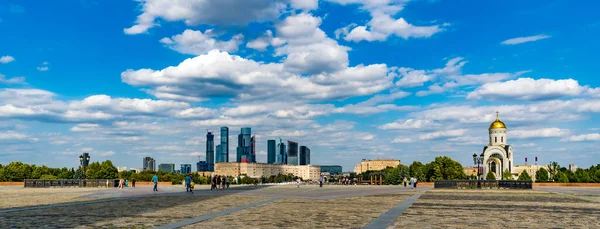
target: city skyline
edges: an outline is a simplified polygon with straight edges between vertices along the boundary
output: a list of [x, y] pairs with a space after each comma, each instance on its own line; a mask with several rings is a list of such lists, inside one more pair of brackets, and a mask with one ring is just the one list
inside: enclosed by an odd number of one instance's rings
[[[222, 145], [220, 127], [228, 127], [226, 160], [236, 161], [239, 129], [252, 126], [251, 134], [240, 140], [250, 143], [252, 136], [257, 140], [243, 149], [255, 153], [256, 162], [267, 162], [267, 140], [280, 137], [310, 148], [312, 165], [341, 165], [346, 171], [362, 159], [393, 158], [408, 164], [413, 161], [431, 161], [437, 156], [448, 156], [467, 166], [473, 165], [471, 155], [483, 153], [481, 147], [487, 143], [487, 128], [498, 112], [508, 127], [508, 141], [514, 148], [514, 164], [524, 164], [537, 156], [541, 165], [556, 161], [565, 166], [573, 164], [585, 169], [600, 160], [600, 84], [594, 56], [600, 49], [600, 43], [595, 40], [600, 22], [594, 10], [600, 3], [574, 4], [569, 1], [532, 1], [474, 2], [464, 7], [451, 1], [429, 1], [255, 0], [256, 4], [236, 4], [226, 1], [217, 7], [206, 5], [208, 1], [178, 1], [159, 9], [150, 8], [152, 1], [44, 1], [36, 2], [10, 0], [0, 3], [0, 29], [11, 36], [0, 36], [0, 148], [0, 165], [18, 161], [55, 167], [73, 167], [78, 165], [77, 156], [89, 152], [92, 161], [112, 160], [119, 167], [139, 168], [144, 157], [154, 158], [156, 167], [162, 163], [195, 164], [199, 157], [206, 160], [206, 129], [215, 135], [214, 146]], [[190, 9], [183, 14], [175, 9]]]

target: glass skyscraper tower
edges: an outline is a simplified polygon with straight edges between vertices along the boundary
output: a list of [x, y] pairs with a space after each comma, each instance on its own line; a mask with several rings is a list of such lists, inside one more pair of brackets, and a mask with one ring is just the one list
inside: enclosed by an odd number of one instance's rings
[[214, 150], [214, 134], [213, 136], [212, 132], [208, 132], [206, 136], [207, 137], [206, 146], [206, 161], [208, 165], [208, 170], [210, 171], [214, 171], [215, 155]]
[[220, 128], [220, 150], [217, 150], [217, 162], [228, 162], [229, 158], [229, 146], [228, 142], [229, 132], [229, 128], [224, 126]]

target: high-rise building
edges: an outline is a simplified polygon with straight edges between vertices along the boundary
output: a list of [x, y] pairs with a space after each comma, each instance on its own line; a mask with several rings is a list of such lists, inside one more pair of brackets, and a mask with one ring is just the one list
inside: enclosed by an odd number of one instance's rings
[[208, 168], [209, 171], [214, 171], [214, 165], [215, 161], [214, 158], [215, 154], [214, 153], [214, 134], [213, 136], [212, 132], [208, 132], [206, 136], [207, 137], [206, 146], [206, 160], [208, 164], [209, 167]]
[[169, 173], [174, 173], [176, 172], [175, 168], [175, 164], [169, 163], [163, 163], [165, 164], [160, 164], [159, 167], [159, 171], [163, 171]]
[[217, 162], [229, 162], [229, 140], [228, 142], [229, 135], [229, 131], [228, 127], [224, 126], [220, 128], [220, 140], [221, 150], [216, 152], [220, 155], [218, 156], [217, 157]]
[[156, 171], [156, 167], [155, 160], [153, 158], [149, 157], [144, 157], [143, 160], [143, 171]]
[[243, 162], [251, 162], [252, 158], [251, 153], [251, 128], [249, 127], [243, 127], [245, 128], [241, 128], [241, 133], [238, 140], [240, 144], [239, 145], [241, 149], [240, 161]]
[[310, 150], [308, 147], [304, 146], [300, 146], [299, 164], [300, 165], [309, 165], [310, 163]]
[[256, 163], [256, 143], [256, 139], [254, 135], [251, 138], [251, 144], [250, 151], [249, 162], [254, 163]]
[[180, 170], [181, 174], [188, 174], [192, 172], [192, 165], [190, 164], [181, 164], [180, 166]]
[[222, 158], [220, 158], [221, 156], [222, 147], [220, 144], [215, 147], [216, 162], [224, 162], [219, 160]]
[[289, 141], [288, 139], [287, 154], [287, 164], [294, 165], [298, 165], [299, 161], [298, 154], [298, 144], [297, 142]]
[[267, 143], [267, 163], [270, 164], [275, 164], [276, 162], [276, 141], [274, 140], [268, 140]]
[[277, 164], [287, 164], [287, 155], [286, 146], [284, 142], [283, 142], [281, 138], [277, 138], [276, 141], [276, 158]]
[[197, 172], [206, 172], [210, 170], [208, 170], [209, 168], [208, 163], [205, 161], [199, 161], [196, 163], [197, 167]]
[[236, 162], [241, 162], [242, 157], [243, 153], [243, 138], [241, 132], [238, 136], [238, 147], [236, 149]]

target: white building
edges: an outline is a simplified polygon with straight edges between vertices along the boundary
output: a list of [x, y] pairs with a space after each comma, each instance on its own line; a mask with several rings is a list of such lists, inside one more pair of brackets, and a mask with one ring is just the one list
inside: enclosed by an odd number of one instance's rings
[[125, 166], [121, 167], [117, 167], [118, 172], [127, 171], [127, 167]]
[[498, 113], [497, 111], [497, 119], [489, 126], [489, 144], [483, 148], [483, 174], [481, 174], [482, 178], [485, 178], [488, 172], [493, 172], [498, 180], [502, 178], [502, 173], [507, 170], [514, 176], [517, 174], [513, 170], [514, 163], [512, 147], [507, 144], [507, 129], [504, 123], [499, 120]]

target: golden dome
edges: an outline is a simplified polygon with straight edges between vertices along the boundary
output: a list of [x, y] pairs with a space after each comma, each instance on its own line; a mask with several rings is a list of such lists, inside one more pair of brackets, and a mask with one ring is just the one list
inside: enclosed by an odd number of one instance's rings
[[500, 112], [495, 112], [497, 113], [497, 117], [495, 121], [492, 123], [491, 124], [489, 128], [490, 129], [502, 128], [506, 128], [505, 124], [501, 121], [499, 120], [498, 113]]

